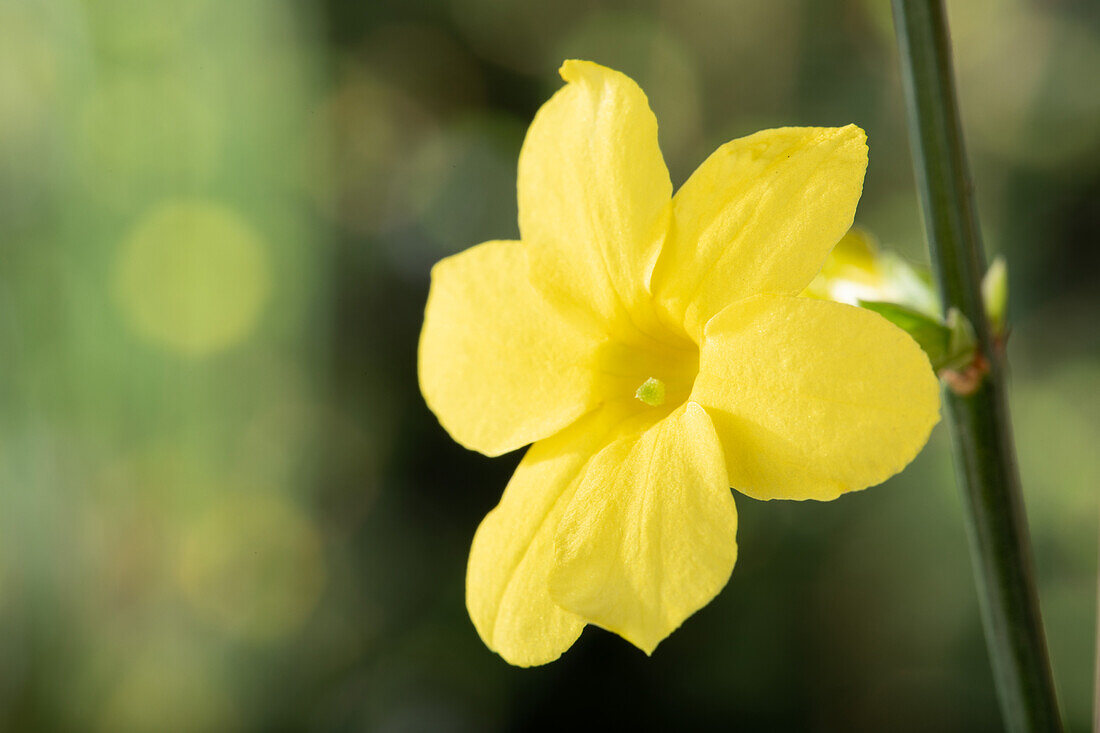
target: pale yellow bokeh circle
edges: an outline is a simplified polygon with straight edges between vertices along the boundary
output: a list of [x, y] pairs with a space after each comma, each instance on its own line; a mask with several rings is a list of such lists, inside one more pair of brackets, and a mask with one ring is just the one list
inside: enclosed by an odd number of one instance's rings
[[239, 705], [230, 693], [227, 672], [217, 652], [193, 639], [176, 636], [167, 627], [145, 632], [135, 628], [131, 646], [117, 649], [118, 655], [108, 667], [98, 656], [96, 661], [117, 675], [101, 693], [99, 714], [94, 720], [81, 719], [79, 729], [111, 733], [160, 733], [167, 730], [176, 733], [232, 732], [242, 729]]
[[177, 567], [177, 577], [184, 596], [202, 617], [231, 635], [259, 642], [277, 640], [297, 630], [316, 606], [326, 579], [320, 533], [308, 517], [288, 500], [276, 495], [258, 492], [232, 493], [214, 504], [186, 530]]
[[24, 145], [48, 126], [47, 117], [57, 104], [63, 63], [59, 39], [42, 12], [32, 4], [0, 3], [0, 149], [10, 154], [19, 154], [19, 143]]
[[115, 299], [131, 327], [142, 336], [173, 351], [192, 356], [204, 356], [224, 349], [244, 339], [253, 329], [270, 292], [270, 273], [265, 246], [257, 232], [232, 209], [214, 201], [171, 201], [156, 207], [140, 220], [125, 239], [116, 257], [113, 287]]

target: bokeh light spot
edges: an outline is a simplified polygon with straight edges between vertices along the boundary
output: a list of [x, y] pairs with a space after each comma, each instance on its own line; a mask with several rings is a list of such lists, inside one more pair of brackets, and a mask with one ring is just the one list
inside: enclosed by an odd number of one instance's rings
[[214, 504], [186, 531], [178, 565], [178, 578], [184, 596], [201, 615], [231, 635], [258, 642], [278, 640], [298, 629], [315, 607], [324, 584], [325, 570], [319, 532], [308, 517], [288, 501], [272, 494], [247, 492], [232, 494]]
[[0, 147], [3, 152], [17, 152], [7, 146], [34, 136], [38, 130], [48, 124], [46, 118], [55, 103], [58, 91], [61, 61], [56, 39], [30, 4], [0, 4]]
[[251, 332], [270, 291], [270, 274], [264, 246], [256, 232], [232, 210], [215, 202], [178, 201], [160, 205], [139, 222], [123, 243], [115, 263], [114, 296], [130, 325], [141, 335], [172, 350], [191, 356], [205, 356], [237, 343]]
[[387, 231], [407, 225], [413, 217], [407, 198], [394, 191], [394, 179], [407, 165], [408, 151], [416, 148], [436, 123], [434, 117], [414, 96], [395, 86], [381, 72], [361, 63], [347, 65], [333, 94], [318, 111], [311, 134], [315, 139], [324, 140], [330, 134], [334, 134], [336, 151], [331, 160], [334, 191], [328, 191], [329, 182], [322, 176], [318, 176], [316, 196], [323, 204], [335, 193], [335, 208], [330, 211], [344, 227], [352, 231], [372, 233]]
[[226, 691], [225, 673], [219, 660], [200, 645], [169, 632], [148, 638], [126, 658], [119, 675], [103, 700], [98, 719], [98, 730], [106, 732], [150, 733], [169, 730], [185, 733], [204, 731], [234, 731], [240, 728], [240, 716], [232, 698]]
[[425, 272], [438, 257], [452, 254], [474, 243], [495, 238], [518, 238], [515, 192], [516, 161], [524, 136], [524, 124], [507, 115], [465, 115], [427, 137], [394, 178], [391, 187], [395, 197], [400, 197], [430, 237], [419, 241], [409, 241], [394, 237], [386, 240], [387, 253], [398, 268], [411, 273]]
[[967, 134], [978, 149], [1018, 164], [1048, 168], [1066, 165], [1077, 165], [1091, 159], [1086, 154], [1100, 146], [1100, 96], [1086, 70], [1100, 69], [1100, 39], [1086, 26], [1059, 12], [1055, 5], [998, 0], [983, 0], [952, 5], [950, 18], [956, 52], [959, 89]]

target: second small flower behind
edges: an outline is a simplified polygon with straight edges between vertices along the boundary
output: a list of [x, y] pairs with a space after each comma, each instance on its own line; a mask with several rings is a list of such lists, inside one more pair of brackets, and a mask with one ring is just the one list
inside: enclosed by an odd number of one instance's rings
[[519, 154], [519, 241], [485, 242], [435, 265], [419, 350], [419, 380], [426, 401], [456, 442], [494, 456], [534, 443], [473, 539], [467, 577], [467, 609], [483, 641], [510, 663], [527, 666], [550, 662], [571, 646], [588, 622], [612, 630], [648, 653], [727, 583], [736, 558], [737, 515], [730, 487], [757, 499], [828, 499], [881, 482], [905, 467], [922, 448], [939, 416], [938, 385], [926, 356], [907, 334], [872, 311], [798, 296], [818, 272], [827, 254], [852, 224], [867, 162], [865, 135], [858, 127], [766, 130], [721, 146], [674, 195], [657, 140], [657, 123], [640, 88], [626, 76], [594, 63], [567, 60], [560, 71], [567, 84], [539, 110]]

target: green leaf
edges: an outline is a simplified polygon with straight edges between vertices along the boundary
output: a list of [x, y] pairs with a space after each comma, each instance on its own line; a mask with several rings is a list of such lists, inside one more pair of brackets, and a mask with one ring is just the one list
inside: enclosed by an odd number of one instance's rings
[[972, 363], [976, 353], [977, 341], [974, 329], [969, 319], [953, 306], [948, 312], [946, 322], [946, 327], [949, 331], [948, 347], [942, 367], [936, 368], [959, 369]]

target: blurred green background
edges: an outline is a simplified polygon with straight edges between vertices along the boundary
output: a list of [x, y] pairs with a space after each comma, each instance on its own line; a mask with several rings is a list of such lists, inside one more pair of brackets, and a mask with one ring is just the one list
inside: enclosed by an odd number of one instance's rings
[[[515, 159], [533, 112], [561, 84], [555, 72], [564, 57], [596, 59], [640, 81], [661, 123], [661, 143], [677, 186], [717, 144], [771, 125], [860, 123], [870, 135], [870, 166], [857, 220], [914, 262], [925, 262], [887, 0], [652, 0], [648, 2], [446, 0], [0, 0], [0, 731], [517, 731], [585, 728], [877, 731], [985, 731], [999, 727], [944, 426], [919, 459], [887, 485], [825, 504], [738, 501], [740, 558], [729, 587], [648, 658], [616, 637], [592, 628], [560, 662], [533, 671], [510, 668], [483, 647], [464, 611], [466, 548], [481, 517], [495, 504], [519, 456], [490, 460], [455, 446], [423, 405], [416, 386], [415, 351], [431, 263], [485, 239], [516, 237]], [[1013, 409], [1046, 623], [1063, 707], [1072, 730], [1088, 730], [1091, 703], [1100, 461], [1100, 293], [1100, 6], [1090, 0], [949, 0], [964, 117], [987, 247], [1009, 259]]]

